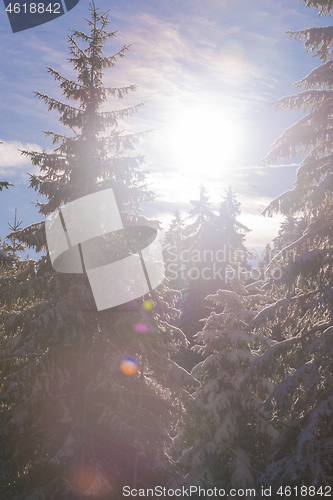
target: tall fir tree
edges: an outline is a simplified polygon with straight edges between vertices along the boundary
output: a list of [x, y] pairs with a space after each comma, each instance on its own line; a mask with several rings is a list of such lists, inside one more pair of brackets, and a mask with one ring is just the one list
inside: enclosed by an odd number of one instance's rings
[[[212, 285], [213, 247], [216, 236], [216, 229], [214, 224], [217, 217], [211, 206], [207, 190], [202, 184], [200, 187], [199, 199], [190, 201], [193, 207], [188, 216], [186, 221], [194, 221], [187, 224], [184, 231], [185, 239], [179, 255], [179, 262], [178, 264], [181, 275], [185, 282], [185, 287], [182, 291], [182, 299], [177, 303], [181, 311], [180, 326], [190, 343], [193, 344], [193, 337], [201, 327], [200, 320], [208, 314], [204, 299], [212, 290]], [[194, 353], [190, 351], [187, 355], [186, 369], [190, 369], [199, 361], [199, 357]]]
[[[104, 499], [120, 498], [123, 485], [143, 487], [169, 483], [176, 474], [168, 450], [180, 410], [174, 403], [181, 388], [195, 383], [195, 379], [169, 358], [179, 345], [186, 343], [185, 335], [169, 323], [174, 313], [175, 294], [162, 286], [154, 291], [145, 303], [141, 298], [129, 304], [98, 312], [85, 274], [61, 274], [52, 269], [49, 256], [45, 255], [8, 278], [1, 279], [1, 369], [3, 380], [1, 395], [1, 497], [16, 500], [36, 500], [94, 498]], [[38, 205], [44, 217], [70, 201], [110, 187], [114, 189], [122, 219], [126, 225], [141, 224], [140, 205], [153, 199], [153, 194], [146, 187], [146, 173], [139, 170], [144, 158], [133, 153], [139, 135], [122, 135], [117, 122], [141, 109], [139, 105], [115, 111], [102, 111], [107, 95], [121, 98], [136, 87], [106, 88], [103, 84], [103, 71], [114, 67], [117, 57], [125, 57], [128, 45], [109, 58], [103, 55], [103, 46], [116, 34], [107, 32], [108, 17], [92, 5], [88, 34], [73, 29], [69, 38], [70, 62], [78, 76], [75, 80], [61, 76], [56, 69], [47, 68], [59, 85], [65, 98], [78, 103], [76, 107], [59, 101], [39, 92], [35, 94], [46, 103], [49, 111], [56, 110], [60, 113], [60, 122], [73, 132], [70, 136], [47, 131], [56, 147], [52, 153], [24, 152], [41, 171], [31, 177], [30, 186], [48, 199]], [[13, 233], [14, 238], [39, 252], [47, 247], [43, 221]], [[127, 357], [134, 358], [131, 371], [119, 370], [119, 364]]]
[[237, 201], [236, 196], [229, 185], [228, 191], [226, 190], [218, 209], [218, 217], [217, 222], [219, 237], [225, 246], [226, 261], [229, 263], [242, 262], [245, 266], [247, 261], [248, 252], [245, 247], [244, 242], [246, 234], [250, 232], [251, 230], [236, 219], [241, 213], [241, 203]]
[[[307, 497], [313, 496], [317, 498], [326, 493], [325, 487], [332, 483], [333, 473], [333, 387], [331, 374], [333, 355], [333, 271], [332, 267], [333, 245], [333, 205], [332, 201], [333, 181], [333, 151], [331, 110], [333, 75], [332, 49], [333, 37], [333, 27], [300, 30], [290, 34], [305, 43], [306, 49], [314, 52], [324, 63], [295, 85], [300, 91], [277, 102], [277, 109], [303, 110], [305, 114], [296, 124], [286, 130], [275, 142], [264, 162], [268, 164], [276, 164], [285, 157], [293, 156], [302, 158], [293, 187], [273, 201], [267, 209], [266, 213], [280, 212], [288, 217], [301, 217], [306, 226], [300, 235], [295, 233], [293, 242], [287, 241], [272, 263], [279, 259], [282, 270], [280, 279], [275, 281], [272, 292], [275, 302], [260, 312], [252, 324], [257, 332], [277, 328], [278, 333], [277, 342], [251, 368], [253, 379], [260, 382], [261, 377], [269, 378], [276, 386], [266, 400], [265, 408], [271, 412], [272, 422], [280, 433], [274, 444], [269, 464], [261, 481], [277, 490], [278, 486], [296, 488]], [[306, 2], [325, 9], [331, 2]], [[288, 492], [284, 488], [281, 492], [281, 499], [288, 498]]]
[[[22, 252], [25, 248], [23, 244], [16, 240], [15, 235], [13, 234], [10, 238], [6, 238], [3, 247], [5, 250], [7, 255], [8, 255], [13, 259], [18, 258], [18, 252]], [[14, 233], [20, 229], [22, 222], [17, 220], [17, 208], [15, 208], [15, 211], [14, 220], [13, 224], [9, 223], [8, 222], [9, 230], [13, 233]]]
[[[271, 439], [274, 434], [273, 428], [266, 425], [267, 418], [262, 410], [260, 395], [252, 391], [246, 383], [247, 370], [255, 358], [259, 356], [272, 341], [262, 335], [255, 335], [248, 330], [248, 325], [269, 299], [261, 291], [259, 282], [246, 286], [236, 281], [232, 283], [235, 290], [220, 290], [206, 298], [211, 302], [213, 310], [204, 323], [203, 329], [195, 336], [197, 343], [192, 349], [200, 352], [205, 359], [192, 369], [192, 374], [199, 380], [200, 385], [194, 393], [187, 395], [185, 406], [190, 417], [177, 440], [184, 447], [179, 462], [184, 469], [188, 483], [211, 489], [224, 489], [228, 497], [231, 488], [247, 490], [256, 487], [256, 482], [264, 470]], [[212, 498], [221, 498], [217, 494]], [[216, 309], [223, 311], [216, 313]]]
[[187, 278], [187, 287], [183, 293], [184, 297], [181, 303], [182, 315], [181, 327], [191, 342], [194, 336], [201, 327], [200, 320], [208, 315], [209, 311], [204, 300], [207, 295], [215, 292], [219, 289], [227, 289], [232, 279], [236, 278], [240, 270], [239, 265], [246, 257], [247, 253], [243, 243], [245, 237], [244, 232], [250, 231], [235, 219], [240, 213], [240, 205], [231, 189], [227, 190], [218, 208], [218, 214], [212, 209], [206, 189], [201, 185], [199, 200], [191, 201], [193, 208], [189, 215], [189, 219], [195, 220], [185, 228], [186, 239], [184, 243], [185, 249], [182, 253], [187, 256], [184, 260], [184, 273]]
[[166, 232], [164, 240], [164, 259], [166, 271], [166, 277], [169, 281], [170, 288], [177, 290], [182, 290], [186, 288], [186, 275], [184, 275], [184, 264], [181, 257], [183, 251], [186, 251], [186, 226], [185, 221], [177, 209], [170, 223], [168, 230]]

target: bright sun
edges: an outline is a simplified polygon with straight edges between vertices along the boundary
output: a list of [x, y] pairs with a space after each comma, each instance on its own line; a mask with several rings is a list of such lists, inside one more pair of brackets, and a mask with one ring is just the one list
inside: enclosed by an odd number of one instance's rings
[[238, 155], [237, 149], [240, 143], [240, 130], [230, 116], [222, 110], [211, 110], [203, 108], [192, 108], [177, 114], [177, 123], [172, 132], [172, 139], [171, 144], [172, 152], [175, 156], [175, 160], [183, 172], [196, 174], [197, 175], [201, 173], [205, 176], [214, 178], [219, 177], [225, 168], [230, 168]]

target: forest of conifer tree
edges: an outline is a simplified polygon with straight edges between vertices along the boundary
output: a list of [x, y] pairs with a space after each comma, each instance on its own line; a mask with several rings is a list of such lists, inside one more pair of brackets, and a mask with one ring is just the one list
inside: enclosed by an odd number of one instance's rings
[[[149, 173], [143, 169], [144, 159], [134, 148], [145, 133], [125, 134], [118, 125], [140, 111], [144, 104], [118, 107], [137, 86], [105, 87], [104, 77], [130, 49], [127, 45], [111, 56], [108, 43], [117, 34], [108, 30], [108, 14], [91, 4], [86, 33], [73, 29], [69, 38], [69, 59], [74, 79], [68, 79], [49, 66], [47, 70], [62, 92], [65, 103], [38, 90], [35, 94], [68, 130], [68, 135], [46, 130], [54, 145], [53, 151], [21, 151], [38, 171], [30, 176], [30, 187], [42, 196], [38, 206], [41, 220], [23, 228], [16, 218], [0, 248], [1, 359], [0, 424], [0, 498], [6, 500], [77, 500], [87, 498], [106, 500], [140, 497], [278, 499], [332, 497], [333, 478], [333, 167], [332, 102], [333, 94], [333, 27], [311, 28], [289, 33], [319, 58], [321, 64], [296, 84], [297, 92], [277, 101], [276, 109], [302, 110], [304, 116], [277, 138], [262, 163], [270, 166], [292, 157], [300, 161], [293, 186], [269, 203], [263, 215], [283, 214], [284, 219], [274, 240], [268, 243], [257, 263], [246, 245], [246, 237], [252, 229], [239, 221], [242, 204], [232, 186], [221, 190], [219, 204], [211, 203], [209, 191], [201, 185], [188, 213], [177, 209], [164, 233], [159, 222], [143, 215], [143, 207], [156, 197], [149, 187]], [[109, 189], [113, 191], [124, 227], [135, 229], [144, 226], [157, 230], [163, 243], [165, 280], [140, 298], [99, 311], [86, 273], [61, 273], [52, 268], [45, 232], [45, 218], [76, 200]], [[333, 2], [303, 0], [307, 7], [315, 7], [321, 16], [332, 11]], [[114, 111], [102, 110], [106, 101], [115, 103]], [[30, 248], [37, 257], [26, 256]], [[0, 189], [9, 185], [3, 180]]]

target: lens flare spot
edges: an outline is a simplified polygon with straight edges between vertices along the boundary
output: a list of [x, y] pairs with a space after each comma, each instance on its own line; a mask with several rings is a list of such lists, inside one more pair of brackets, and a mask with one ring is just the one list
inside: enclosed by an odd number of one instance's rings
[[[97, 498], [109, 491], [111, 489], [108, 483], [97, 471], [93, 471], [88, 465], [82, 464], [73, 469], [70, 479], [70, 482], [73, 488], [78, 494], [95, 498]], [[97, 489], [98, 485], [99, 494], [94, 494]]]
[[142, 323], [136, 323], [132, 325], [135, 331], [142, 333], [146, 333], [150, 331], [149, 327], [146, 324]]
[[120, 369], [123, 374], [128, 375], [134, 375], [138, 370], [138, 363], [136, 359], [130, 357], [126, 357], [125, 359], [121, 361], [120, 365]]
[[143, 308], [146, 310], [151, 310], [153, 307], [153, 305], [151, 301], [149, 300], [145, 300], [143, 303]]

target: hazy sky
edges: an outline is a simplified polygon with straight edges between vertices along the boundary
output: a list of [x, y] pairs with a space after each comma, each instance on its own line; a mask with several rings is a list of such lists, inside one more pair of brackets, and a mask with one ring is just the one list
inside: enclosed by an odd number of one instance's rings
[[[307, 75], [320, 62], [305, 51], [302, 44], [289, 38], [285, 31], [329, 25], [330, 18], [319, 18], [316, 9], [308, 9], [298, 0], [164, 0], [104, 0], [95, 3], [103, 10], [109, 10], [110, 31], [118, 30], [117, 37], [109, 41], [105, 48], [105, 56], [115, 53], [125, 44], [132, 44], [127, 57], [119, 61], [116, 67], [105, 72], [105, 85], [110, 86], [138, 85], [138, 91], [122, 101], [110, 98], [104, 108], [108, 110], [144, 101], [146, 106], [136, 116], [122, 124], [122, 129], [133, 132], [153, 129], [138, 147], [138, 153], [146, 155], [149, 186], [158, 196], [146, 212], [150, 216], [162, 220], [164, 228], [177, 207], [185, 213], [190, 208], [189, 200], [198, 198], [200, 182], [207, 186], [214, 206], [230, 183], [242, 205], [241, 221], [253, 230], [247, 239], [248, 247], [261, 247], [276, 234], [280, 218], [266, 219], [259, 215], [271, 200], [292, 185], [297, 165], [291, 158], [280, 167], [260, 167], [260, 160], [268, 153], [270, 145], [283, 131], [300, 117], [297, 113], [276, 112], [267, 104], [296, 91], [292, 84]], [[13, 222], [15, 206], [23, 227], [42, 218], [33, 204], [38, 194], [27, 189], [29, 173], [34, 171], [29, 161], [20, 155], [17, 149], [52, 150], [51, 140], [44, 137], [42, 130], [63, 131], [57, 111], [47, 112], [47, 107], [32, 94], [37, 90], [56, 98], [62, 98], [57, 84], [44, 68], [49, 65], [66, 77], [74, 78], [68, 60], [68, 35], [70, 29], [86, 30], [89, 0], [80, 0], [79, 4], [66, 15], [39, 27], [13, 34], [3, 4], [0, 8], [0, 68], [1, 101], [0, 140], [4, 142], [0, 147], [0, 179], [12, 182], [16, 186], [0, 193], [0, 236], [8, 233], [7, 222]]]

